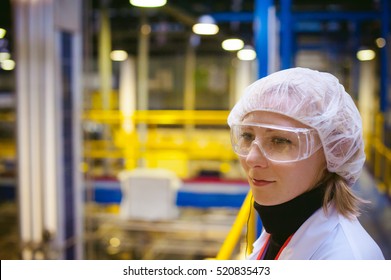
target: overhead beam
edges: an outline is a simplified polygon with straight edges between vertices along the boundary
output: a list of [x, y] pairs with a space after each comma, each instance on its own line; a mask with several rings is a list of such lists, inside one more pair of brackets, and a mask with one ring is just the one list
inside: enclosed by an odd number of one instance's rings
[[[305, 12], [292, 12], [292, 17], [294, 21], [311, 20], [339, 20], [343, 21], [345, 20], [354, 21], [377, 20], [381, 19], [381, 12], [354, 12], [332, 11], [321, 12], [317, 11], [309, 11]], [[246, 22], [252, 22], [254, 18], [254, 14], [251, 12], [239, 12], [241, 13], [233, 12], [226, 12], [222, 13], [214, 13], [210, 15], [218, 22], [229, 22], [233, 21]], [[277, 18], [281, 18], [282, 14], [277, 14]]]

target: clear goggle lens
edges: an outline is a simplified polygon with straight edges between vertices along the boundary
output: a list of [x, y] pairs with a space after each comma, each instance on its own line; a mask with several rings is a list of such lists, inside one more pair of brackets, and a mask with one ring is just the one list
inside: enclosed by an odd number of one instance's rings
[[247, 156], [250, 152], [254, 144], [258, 147], [265, 157], [272, 161], [279, 162], [290, 162], [302, 160], [310, 156], [322, 146], [317, 133], [315, 129], [285, 127], [266, 124], [252, 123], [247, 123], [243, 124], [235, 124], [231, 125], [231, 140], [234, 152], [240, 156]]

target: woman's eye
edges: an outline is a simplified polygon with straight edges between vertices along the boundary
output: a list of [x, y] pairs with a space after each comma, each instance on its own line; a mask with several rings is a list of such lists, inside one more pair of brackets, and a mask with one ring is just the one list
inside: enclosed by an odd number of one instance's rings
[[270, 141], [274, 144], [277, 145], [289, 145], [293, 143], [289, 140], [289, 139], [281, 137], [275, 137]]
[[254, 139], [254, 135], [252, 133], [244, 132], [241, 134], [241, 138], [246, 141], [253, 141]]

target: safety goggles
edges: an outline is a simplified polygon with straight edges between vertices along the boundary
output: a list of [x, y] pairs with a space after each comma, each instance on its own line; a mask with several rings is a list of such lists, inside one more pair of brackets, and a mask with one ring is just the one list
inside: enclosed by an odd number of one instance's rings
[[302, 160], [308, 158], [322, 146], [317, 131], [311, 128], [300, 128], [286, 127], [266, 124], [254, 123], [231, 124], [231, 141], [234, 152], [240, 156], [244, 157], [248, 155], [255, 144], [267, 159], [271, 161], [283, 163], [286, 162], [293, 162]]

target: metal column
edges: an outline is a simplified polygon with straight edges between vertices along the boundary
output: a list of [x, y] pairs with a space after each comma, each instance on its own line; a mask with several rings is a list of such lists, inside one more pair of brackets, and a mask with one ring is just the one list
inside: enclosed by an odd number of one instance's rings
[[281, 5], [280, 24], [281, 34], [280, 38], [281, 42], [281, 69], [286, 69], [292, 67], [293, 52], [292, 51], [292, 42], [293, 38], [292, 33], [292, 25], [293, 23], [290, 8], [291, 10], [291, 4], [292, 0], [281, 0]]
[[80, 131], [80, 116], [81, 92], [79, 88], [81, 84], [79, 79], [81, 71], [80, 55], [81, 47], [81, 8], [79, 0], [66, 1], [55, 1], [39, 0], [31, 1], [13, 0], [14, 10], [17, 64], [16, 71], [17, 113], [18, 180], [18, 195], [21, 253], [22, 259], [45, 259], [82, 258], [82, 199], [81, 176], [79, 172], [81, 138]]
[[270, 14], [273, 7], [273, 0], [255, 0], [254, 19], [254, 33], [255, 49], [257, 54], [258, 64], [258, 77], [260, 78], [268, 75], [269, 73], [270, 56], [269, 39], [272, 34], [269, 25]]

